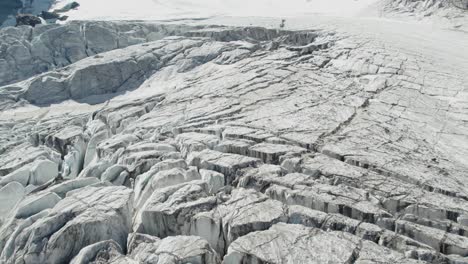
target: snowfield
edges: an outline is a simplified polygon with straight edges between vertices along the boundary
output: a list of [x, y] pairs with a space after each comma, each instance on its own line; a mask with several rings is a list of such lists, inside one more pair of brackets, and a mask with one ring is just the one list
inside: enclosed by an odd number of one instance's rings
[[[202, 0], [198, 1], [182, 0], [140, 0], [137, 2], [122, 0], [102, 0], [98, 1], [90, 0], [83, 0], [79, 2], [81, 6], [79, 9], [71, 11], [68, 14], [72, 20], [158, 20], [188, 18], [202, 18], [216, 16], [241, 16], [274, 17], [281, 16], [290, 17], [307, 14], [323, 14], [341, 16], [350, 16], [361, 14], [372, 6], [378, 2], [378, 0], [292, 0], [288, 1], [266, 0], [247, 1], [231, 0]], [[58, 8], [71, 1], [69, 0], [60, 0], [53, 6]]]
[[[0, 263], [187, 263], [198, 264], [315, 263], [468, 263], [468, 40], [466, 12], [437, 1], [318, 0], [302, 1], [141, 0], [137, 1], [80, 0], [80, 7], [66, 13], [70, 19], [60, 24], [0, 28]], [[56, 1], [49, 10], [59, 9], [71, 1]]]

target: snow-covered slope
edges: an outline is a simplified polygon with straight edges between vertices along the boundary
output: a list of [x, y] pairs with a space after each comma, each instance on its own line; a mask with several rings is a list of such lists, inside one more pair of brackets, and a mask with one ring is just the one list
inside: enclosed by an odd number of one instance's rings
[[[183, 0], [140, 0], [136, 2], [123, 0], [81, 0], [79, 9], [69, 12], [70, 19], [85, 20], [99, 20], [106, 19], [121, 20], [125, 19], [130, 20], [154, 20], [184, 18], [197, 18], [223, 15], [226, 16], [294, 16], [302, 14], [312, 14], [314, 13], [336, 15], [356, 15], [378, 1], [379, 0], [295, 0], [285, 1], [263, 0], [250, 1], [240, 0], [201, 0], [197, 1]], [[59, 7], [70, 2], [70, 0], [58, 0], [56, 6]]]
[[467, 33], [420, 21], [388, 19], [375, 16], [378, 2], [312, 1], [286, 5], [277, 1], [257, 1], [249, 11], [233, 1], [178, 1], [102, 2], [81, 0], [80, 7], [67, 13], [73, 21], [64, 24], [0, 29], [0, 263], [146, 263], [239, 264], [274, 263], [468, 263], [468, 76]]

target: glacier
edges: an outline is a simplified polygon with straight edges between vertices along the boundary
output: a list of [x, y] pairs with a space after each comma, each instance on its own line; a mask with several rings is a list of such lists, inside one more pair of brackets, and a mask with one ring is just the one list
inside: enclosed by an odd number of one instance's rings
[[[63, 12], [69, 19], [39, 26], [0, 27], [0, 263], [190, 263], [194, 264], [325, 263], [468, 263], [468, 62], [465, 3], [432, 0], [300, 1], [184, 1], [80, 1], [80, 7]], [[30, 1], [40, 11], [58, 10], [72, 1]]]

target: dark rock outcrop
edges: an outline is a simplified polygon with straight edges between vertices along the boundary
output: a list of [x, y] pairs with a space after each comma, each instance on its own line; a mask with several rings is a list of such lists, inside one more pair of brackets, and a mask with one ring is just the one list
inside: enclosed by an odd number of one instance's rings
[[16, 17], [16, 26], [26, 25], [34, 27], [37, 25], [42, 23], [41, 19], [39, 17], [29, 14], [18, 14]]

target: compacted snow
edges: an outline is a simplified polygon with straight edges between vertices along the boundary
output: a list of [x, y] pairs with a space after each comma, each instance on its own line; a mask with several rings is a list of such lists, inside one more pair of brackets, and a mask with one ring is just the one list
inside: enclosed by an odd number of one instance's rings
[[[69, 12], [70, 19], [81, 20], [100, 20], [104, 19], [121, 20], [155, 20], [189, 18], [199, 18], [224, 15], [223, 16], [293, 16], [308, 14], [326, 14], [344, 16], [348, 16], [360, 14], [379, 1], [377, 0], [291, 0], [287, 1], [269, 0], [258, 0], [254, 1], [236, 0], [200, 0], [196, 1], [184, 0], [140, 0], [136, 2], [124, 0], [83, 0], [79, 2], [81, 6], [79, 9]], [[70, 0], [59, 0], [55, 6], [58, 7], [70, 2]]]
[[[0, 263], [190, 263], [194, 264], [321, 263], [468, 263], [468, 51], [468, 36], [464, 31], [466, 12], [431, 1], [254, 1], [148, 1], [80, 0], [80, 7], [66, 13], [70, 19], [60, 24], [0, 28]], [[71, 2], [57, 1], [51, 11]], [[456, 20], [446, 14], [457, 14]]]

